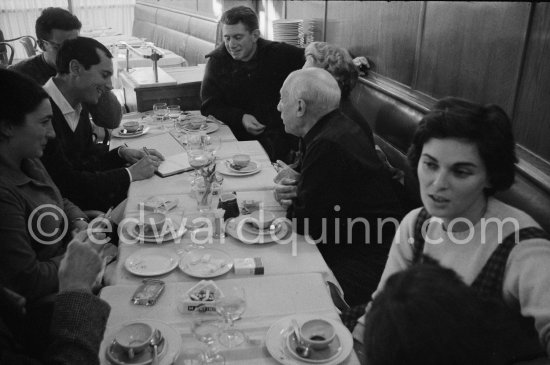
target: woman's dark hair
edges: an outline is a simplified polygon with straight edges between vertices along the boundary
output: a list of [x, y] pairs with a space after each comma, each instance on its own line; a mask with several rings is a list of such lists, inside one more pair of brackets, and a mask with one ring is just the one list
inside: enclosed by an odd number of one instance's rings
[[259, 24], [257, 15], [251, 8], [244, 6], [237, 6], [228, 10], [223, 13], [220, 21], [222, 24], [229, 25], [236, 25], [241, 21], [249, 32], [259, 29]]
[[443, 139], [448, 138], [462, 139], [475, 144], [485, 165], [491, 187], [484, 190], [487, 195], [492, 195], [496, 192], [508, 189], [514, 182], [515, 169], [514, 165], [517, 161], [515, 153], [515, 144], [510, 120], [504, 111], [497, 105], [482, 105], [463, 99], [452, 97], [447, 97], [437, 102], [432, 110], [422, 118], [416, 131], [408, 154], [408, 158], [412, 169], [416, 172], [424, 144], [433, 138]]
[[428, 365], [453, 364], [458, 365], [491, 364], [494, 348], [486, 336], [494, 336], [493, 322], [488, 319], [488, 307], [482, 304], [473, 289], [467, 286], [453, 270], [442, 268], [434, 259], [429, 259], [424, 263], [415, 265], [391, 276], [387, 281], [383, 290], [374, 300], [366, 318], [364, 340], [366, 357], [368, 365], [393, 365], [413, 363]]
[[70, 63], [72, 60], [76, 60], [83, 65], [86, 70], [92, 66], [100, 63], [100, 57], [96, 50], [104, 52], [107, 57], [111, 59], [112, 55], [108, 49], [101, 43], [95, 39], [84, 37], [77, 37], [77, 38], [64, 41], [57, 54], [56, 65], [57, 72], [64, 74], [69, 74]]
[[34, 111], [44, 99], [48, 99], [48, 94], [38, 83], [27, 76], [16, 72], [4, 69], [0, 69], [0, 96], [0, 120], [11, 125], [23, 125], [26, 115]]
[[41, 15], [36, 19], [35, 28], [36, 35], [39, 40], [44, 40], [49, 41], [51, 36], [51, 32], [55, 29], [67, 31], [76, 30], [81, 30], [82, 25], [77, 17], [65, 9], [56, 7], [48, 7], [42, 11]]

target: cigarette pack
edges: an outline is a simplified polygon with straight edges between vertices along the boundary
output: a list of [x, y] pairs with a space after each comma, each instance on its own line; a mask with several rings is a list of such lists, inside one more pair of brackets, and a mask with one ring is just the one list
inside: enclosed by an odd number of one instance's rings
[[264, 275], [264, 267], [262, 261], [260, 257], [256, 257], [252, 258], [234, 258], [234, 270], [236, 275]]

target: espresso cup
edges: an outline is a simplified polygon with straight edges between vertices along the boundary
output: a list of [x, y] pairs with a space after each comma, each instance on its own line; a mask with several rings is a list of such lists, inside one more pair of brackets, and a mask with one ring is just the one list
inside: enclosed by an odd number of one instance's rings
[[233, 156], [233, 164], [241, 168], [247, 167], [250, 162], [250, 156], [246, 154], [237, 154]]
[[336, 333], [335, 329], [333, 325], [327, 321], [322, 319], [313, 319], [308, 321], [304, 322], [300, 328], [300, 332], [302, 337], [302, 341], [306, 343], [310, 348], [317, 350], [321, 350], [327, 348], [334, 339]]
[[255, 226], [260, 229], [266, 229], [270, 227], [270, 226], [276, 218], [274, 214], [271, 212], [263, 210], [259, 210], [252, 212], [250, 215], [250, 222]]
[[161, 231], [165, 223], [166, 219], [166, 215], [162, 213], [156, 212], [152, 212], [154, 213], [148, 213], [143, 216], [143, 221], [140, 223], [144, 226], [143, 227], [146, 232], [150, 232], [156, 230], [157, 232]]
[[142, 351], [149, 346], [154, 333], [154, 329], [149, 324], [137, 322], [126, 325], [123, 327], [115, 334], [113, 342], [125, 351], [130, 359], [133, 359], [136, 354]]
[[127, 132], [131, 133], [135, 132], [139, 129], [140, 125], [139, 122], [135, 121], [134, 121], [123, 122], [122, 126]]

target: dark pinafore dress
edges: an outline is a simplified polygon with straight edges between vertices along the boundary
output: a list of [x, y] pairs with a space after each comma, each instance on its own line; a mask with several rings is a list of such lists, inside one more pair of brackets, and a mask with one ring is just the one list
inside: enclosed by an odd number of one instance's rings
[[[510, 234], [497, 247], [487, 261], [471, 285], [482, 300], [500, 304], [504, 307], [509, 308], [505, 304], [502, 295], [505, 269], [508, 258], [515, 245], [525, 240], [539, 238], [550, 240], [550, 236], [542, 229], [535, 227], [526, 227]], [[503, 346], [498, 346], [500, 354], [495, 354], [507, 363], [511, 363], [522, 360], [527, 360], [545, 356], [546, 352], [541, 345], [539, 338], [534, 326], [534, 319], [530, 317], [524, 317], [517, 311], [509, 309], [504, 316], [504, 320], [508, 322], [502, 327], [513, 333], [514, 341]], [[422, 262], [425, 239], [422, 233], [422, 226], [431, 217], [424, 207], [420, 212], [415, 223], [414, 232], [413, 255], [413, 264]], [[519, 237], [516, 243], [516, 233]]]

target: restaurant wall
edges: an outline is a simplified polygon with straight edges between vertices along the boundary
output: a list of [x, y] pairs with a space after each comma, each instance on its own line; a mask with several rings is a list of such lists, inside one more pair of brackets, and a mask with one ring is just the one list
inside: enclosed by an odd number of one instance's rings
[[543, 179], [550, 179], [550, 61], [550, 4], [530, 2], [382, 2], [360, 1], [290, 1], [258, 0], [259, 7], [266, 11], [265, 18], [271, 20], [281, 18], [314, 19], [318, 29], [315, 39], [345, 46], [354, 56], [365, 55], [372, 61], [374, 72], [398, 82], [414, 91], [437, 99], [449, 95], [467, 98], [482, 103], [494, 103], [500, 105], [512, 118], [521, 157], [543, 172]]

